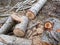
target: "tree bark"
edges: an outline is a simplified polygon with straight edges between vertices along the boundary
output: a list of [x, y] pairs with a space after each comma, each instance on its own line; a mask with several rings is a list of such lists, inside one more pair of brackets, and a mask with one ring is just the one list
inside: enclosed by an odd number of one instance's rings
[[[55, 18], [47, 18], [49, 19], [45, 20], [45, 22], [49, 21], [53, 24], [54, 24], [51, 30], [52, 31], [44, 31], [43, 35], [42, 36], [42, 40], [45, 42], [52, 43], [50, 44], [57, 45], [60, 41], [60, 32], [57, 32], [57, 30], [60, 30], [60, 20]], [[45, 29], [48, 30], [50, 29]]]
[[5, 25], [4, 23], [3, 25], [0, 29], [0, 34], [5, 33], [8, 31], [10, 30], [8, 29], [11, 29], [14, 24], [14, 22], [12, 18], [10, 17], [12, 16], [9, 16], [6, 22], [5, 21]]
[[0, 35], [0, 42], [1, 42], [8, 45], [32, 45], [32, 41], [27, 39], [19, 38], [18, 38], [14, 36], [2, 35]]
[[28, 18], [30, 19], [34, 19], [34, 18], [37, 14], [38, 12], [43, 6], [46, 2], [48, 0], [39, 0], [38, 2], [27, 11], [26, 16], [30, 17]]
[[26, 28], [27, 30], [28, 18], [26, 16], [22, 16], [21, 19], [21, 23], [17, 24], [15, 27], [14, 31], [13, 31], [16, 36], [24, 36], [25, 34]]
[[7, 44], [0, 42], [0, 45], [7, 45]]

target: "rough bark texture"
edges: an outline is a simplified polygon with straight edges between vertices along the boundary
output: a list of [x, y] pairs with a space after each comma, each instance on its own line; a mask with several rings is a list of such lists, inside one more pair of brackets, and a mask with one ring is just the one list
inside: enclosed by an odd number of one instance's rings
[[1, 43], [0, 44], [2, 44], [3, 43], [9, 45], [32, 45], [32, 41], [27, 39], [19, 38], [18, 38], [14, 36], [2, 35], [0, 35], [0, 42], [3, 42]]
[[29, 9], [26, 14], [29, 18], [30, 19], [34, 19], [34, 18], [37, 14], [38, 12], [43, 6], [47, 0], [39, 0], [36, 4]]
[[4, 25], [3, 23], [3, 25], [0, 29], [0, 34], [5, 33], [10, 29], [11, 29], [14, 24], [14, 22], [12, 18], [10, 17], [12, 16], [8, 17], [7, 21], [6, 21]]
[[[54, 23], [54, 25], [52, 31], [48, 32], [50, 31], [45, 31], [43, 34], [42, 39], [45, 43], [46, 42], [50, 43], [54, 45], [58, 45], [58, 44], [60, 41], [60, 33], [56, 31], [59, 29], [60, 29], [60, 20], [55, 18], [49, 18], [45, 21], [49, 21], [53, 23]], [[48, 30], [49, 30], [49, 29], [48, 28]]]
[[26, 16], [22, 16], [21, 19], [21, 23], [17, 24], [15, 27], [14, 31], [13, 31], [16, 36], [24, 36], [25, 34], [26, 28], [27, 30], [28, 18]]
[[7, 44], [0, 42], [0, 45], [7, 45]]

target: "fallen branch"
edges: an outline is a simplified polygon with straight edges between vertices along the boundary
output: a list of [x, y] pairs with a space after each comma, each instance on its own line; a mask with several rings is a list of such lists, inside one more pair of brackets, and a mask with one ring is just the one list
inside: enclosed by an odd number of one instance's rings
[[[13, 6], [13, 7], [9, 10], [4, 13], [7, 13], [11, 11], [15, 8], [17, 9], [16, 12], [18, 12], [20, 10], [26, 9], [31, 7], [31, 4], [30, 6], [26, 4], [33, 3], [37, 0], [32, 0], [34, 1], [30, 0], [28, 0], [30, 1], [26, 0], [22, 2], [19, 2]], [[26, 5], [28, 6], [25, 6]]]
[[[36, 0], [31, 1], [33, 0], [31, 0], [27, 1], [29, 0], [25, 0], [22, 4], [21, 3], [16, 11], [17, 12], [20, 10], [26, 9], [31, 7], [31, 5], [29, 6], [29, 3], [31, 3], [31, 4], [36, 1]], [[27, 6], [25, 6], [26, 4]], [[28, 4], [28, 5], [27, 5], [27, 4]]]
[[29, 29], [31, 29], [40, 23], [38, 22], [36, 22], [36, 23], [32, 25], [29, 27], [27, 28]]
[[28, 18], [30, 19], [34, 19], [34, 18], [37, 14], [38, 12], [43, 6], [47, 0], [39, 0], [38, 2], [27, 11], [26, 16], [30, 17]]
[[55, 40], [59, 41], [60, 40], [56, 37], [55, 32], [51, 31], [51, 34]]
[[0, 35], [0, 42], [4, 43], [8, 45], [32, 45], [32, 41], [27, 39], [19, 38], [18, 38], [14, 36], [2, 35]]
[[14, 31], [13, 31], [16, 36], [24, 36], [25, 34], [26, 28], [27, 30], [28, 18], [26, 16], [22, 16], [20, 20], [21, 20], [21, 23], [17, 24], [15, 27]]
[[9, 10], [4, 13], [7, 13], [13, 10], [19, 3], [19, 2]]
[[5, 33], [10, 29], [11, 29], [14, 24], [14, 23], [13, 19], [9, 16], [7, 20], [4, 25], [0, 28], [0, 35], [1, 33]]
[[1, 14], [0, 17], [7, 17], [11, 15], [12, 14]]
[[20, 9], [20, 11], [23, 10], [30, 8], [32, 6], [28, 6], [22, 5], [24, 6], [19, 6], [21, 7], [17, 9], [16, 11], [17, 13]]

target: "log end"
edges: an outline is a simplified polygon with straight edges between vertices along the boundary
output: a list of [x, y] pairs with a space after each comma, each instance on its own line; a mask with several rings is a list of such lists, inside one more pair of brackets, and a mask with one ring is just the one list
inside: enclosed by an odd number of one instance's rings
[[58, 29], [55, 31], [60, 33], [60, 29]]
[[35, 17], [34, 13], [33, 12], [29, 10], [26, 14], [26, 16], [30, 19], [34, 19]]
[[18, 29], [14, 29], [13, 33], [17, 36], [20, 36], [18, 37], [22, 36], [21, 37], [24, 36], [25, 34], [22, 30]]
[[11, 16], [14, 21], [16, 21], [21, 22], [21, 18], [18, 16], [17, 15], [19, 14], [13, 13]]
[[47, 29], [52, 29], [53, 28], [53, 24], [51, 22], [47, 21], [44, 26], [46, 30]]
[[42, 45], [52, 45], [50, 43], [44, 42], [43, 41]]

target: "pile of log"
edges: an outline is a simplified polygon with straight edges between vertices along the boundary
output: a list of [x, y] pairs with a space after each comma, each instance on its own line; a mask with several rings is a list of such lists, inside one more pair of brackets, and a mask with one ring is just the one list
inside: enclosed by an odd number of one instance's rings
[[[35, 24], [32, 24], [29, 28], [28, 25], [30, 21], [35, 18], [37, 16], [37, 14], [39, 11], [43, 6], [46, 3], [47, 0], [38, 0], [37, 3], [32, 6], [29, 10], [27, 11], [26, 15], [20, 15], [16, 13], [13, 13], [13, 14], [9, 15], [9, 17], [8, 17], [7, 21], [3, 24], [3, 26], [0, 28], [0, 43], [1, 45], [51, 45], [48, 43], [46, 42], [42, 42], [41, 39], [39, 38], [41, 34], [43, 33], [44, 30], [44, 27], [41, 21], [35, 23]], [[52, 23], [48, 22], [45, 24], [45, 28], [51, 29], [50, 28], [53, 28]], [[7, 34], [12, 32], [13, 33], [13, 36], [4, 35], [4, 34]], [[23, 4], [26, 4], [29, 2], [28, 0], [25, 0], [28, 1], [28, 2], [23, 2]], [[16, 12], [21, 9], [20, 8], [22, 8], [20, 7], [16, 10]], [[19, 37], [24, 37], [25, 38], [26, 37], [27, 39], [24, 39]], [[11, 11], [15, 6], [10, 10], [8, 12]], [[20, 3], [17, 3], [21, 5]], [[24, 5], [22, 5], [23, 7]], [[32, 1], [30, 0], [30, 1]], [[31, 20], [30, 19], [31, 19]], [[50, 26], [49, 25], [50, 25]], [[48, 26], [49, 26], [49, 27]]]

